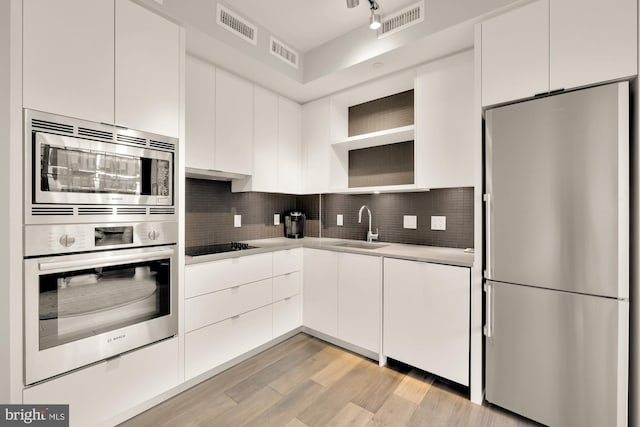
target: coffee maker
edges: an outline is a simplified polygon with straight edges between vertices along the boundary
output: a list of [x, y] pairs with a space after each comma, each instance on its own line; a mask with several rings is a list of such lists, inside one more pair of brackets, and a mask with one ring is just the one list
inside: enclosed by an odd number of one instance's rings
[[299, 211], [293, 211], [285, 216], [285, 236], [288, 238], [303, 238], [304, 234], [305, 214]]

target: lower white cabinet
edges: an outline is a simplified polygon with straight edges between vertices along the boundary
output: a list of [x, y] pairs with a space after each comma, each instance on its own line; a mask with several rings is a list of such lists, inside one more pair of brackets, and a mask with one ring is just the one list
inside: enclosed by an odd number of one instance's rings
[[304, 248], [303, 303], [303, 325], [309, 328], [334, 337], [338, 337], [338, 253], [330, 251]]
[[224, 363], [267, 342], [272, 339], [272, 306], [268, 305], [230, 318], [196, 330], [186, 334], [185, 341], [185, 379], [190, 379]]
[[387, 356], [464, 385], [469, 386], [470, 288], [470, 268], [395, 259], [384, 259], [384, 305], [383, 354]]
[[185, 309], [185, 379], [191, 379], [256, 348], [302, 325], [302, 303], [301, 290], [302, 248], [295, 248], [271, 253], [244, 256], [205, 263], [187, 265], [185, 271], [186, 290]]
[[70, 417], [70, 426], [77, 427], [108, 424], [112, 418], [180, 384], [179, 349], [179, 338], [173, 338], [124, 354], [119, 357], [93, 365], [25, 389], [23, 393], [23, 403], [28, 404], [69, 404]]
[[338, 284], [338, 338], [345, 341], [379, 354], [380, 346], [381, 295], [382, 283], [382, 257], [344, 253], [339, 253]]
[[273, 307], [273, 336], [278, 337], [302, 325], [302, 300], [301, 295], [298, 294], [293, 296], [287, 297], [281, 300], [274, 302]]

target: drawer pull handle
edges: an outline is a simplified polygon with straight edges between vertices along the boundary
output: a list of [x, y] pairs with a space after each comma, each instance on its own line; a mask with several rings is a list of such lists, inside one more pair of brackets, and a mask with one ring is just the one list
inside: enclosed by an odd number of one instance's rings
[[291, 300], [292, 297], [291, 296], [289, 297], [284, 298], [285, 301], [287, 301]]
[[240, 285], [237, 285], [230, 288], [232, 290], [236, 290], [240, 288]]
[[235, 320], [240, 318], [242, 316], [238, 315], [234, 315], [236, 316], [232, 316], [231, 319], [231, 320]]

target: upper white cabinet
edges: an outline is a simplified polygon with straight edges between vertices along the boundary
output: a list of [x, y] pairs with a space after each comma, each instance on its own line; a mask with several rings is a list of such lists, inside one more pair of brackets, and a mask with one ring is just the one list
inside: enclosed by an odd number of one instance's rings
[[24, 107], [103, 123], [114, 123], [114, 0], [97, 0], [89, 2], [85, 0], [23, 0], [23, 97]]
[[215, 82], [216, 69], [211, 65], [187, 54], [185, 69], [186, 80], [185, 135], [186, 147], [185, 163], [187, 167], [209, 170], [215, 170], [215, 95], [216, 91]]
[[615, 0], [608, 2], [592, 0], [540, 0], [481, 23], [482, 65], [482, 104], [485, 106], [530, 97], [540, 93], [573, 88], [606, 81], [633, 76], [637, 73], [637, 2], [633, 0]]
[[23, 87], [25, 107], [103, 123], [112, 123], [136, 129], [175, 137], [179, 137], [180, 49], [180, 30], [177, 25], [129, 1], [118, 1], [108, 0], [85, 1], [79, 0], [63, 0], [54, 2], [43, 0], [25, 0], [24, 5]]
[[288, 193], [299, 193], [301, 188], [300, 181], [300, 149], [301, 127], [301, 105], [282, 97], [278, 97], [278, 186], [279, 192]]
[[565, 88], [577, 87], [618, 78], [632, 76], [637, 73], [637, 0], [550, 0], [550, 60], [552, 67], [550, 75], [550, 90]]
[[253, 85], [249, 82], [217, 68], [216, 73], [215, 124], [215, 148], [216, 170], [231, 172], [248, 175], [252, 174], [253, 160], [253, 129], [254, 125], [253, 114]]
[[549, 90], [549, 7], [548, 0], [540, 0], [482, 23], [482, 105], [489, 105], [529, 97]]
[[278, 102], [278, 95], [257, 86], [254, 89], [254, 150], [253, 154], [254, 162], [253, 174], [250, 180], [252, 191], [275, 191], [278, 186]]
[[301, 140], [302, 144], [301, 151], [302, 177], [302, 192], [310, 194], [317, 193], [325, 193], [329, 191], [330, 173], [331, 167], [330, 162], [332, 149], [330, 131], [331, 127], [330, 116], [330, 98], [324, 98], [307, 104], [302, 105], [302, 135]]
[[421, 187], [432, 188], [462, 187], [474, 185], [474, 133], [474, 64], [473, 52], [469, 50], [429, 64], [418, 69], [415, 82], [415, 95], [414, 99], [416, 121], [415, 138], [415, 165], [416, 181]]
[[253, 105], [254, 121], [253, 134], [254, 138], [253, 153], [253, 172], [250, 177], [232, 181], [232, 191], [255, 191], [298, 194], [301, 190], [300, 163], [301, 105], [260, 87], [255, 86]]
[[129, 1], [116, 1], [115, 59], [115, 124], [127, 127], [175, 137], [180, 137], [180, 30], [177, 25]]

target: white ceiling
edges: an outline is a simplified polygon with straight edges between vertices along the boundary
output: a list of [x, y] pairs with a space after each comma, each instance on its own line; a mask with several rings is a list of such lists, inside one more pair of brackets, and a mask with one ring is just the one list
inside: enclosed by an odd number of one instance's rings
[[[346, 5], [346, 0], [225, 0], [233, 9], [267, 29], [292, 47], [302, 52], [306, 52], [362, 26], [367, 26], [370, 14], [368, 0], [360, 0], [359, 6], [349, 9]], [[383, 16], [396, 11], [417, 1], [418, 0], [378, 0], [379, 11]]]

